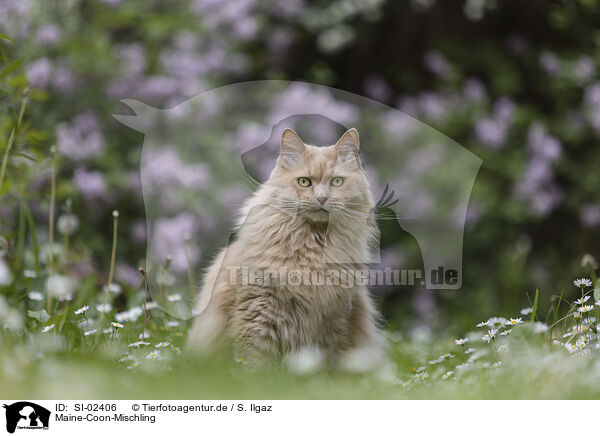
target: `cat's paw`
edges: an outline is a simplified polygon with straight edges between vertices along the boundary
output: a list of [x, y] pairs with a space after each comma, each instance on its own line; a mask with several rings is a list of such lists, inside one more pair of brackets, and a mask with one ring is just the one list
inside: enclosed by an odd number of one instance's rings
[[307, 346], [291, 353], [286, 357], [285, 362], [290, 371], [296, 374], [302, 375], [316, 373], [325, 366], [325, 355], [321, 348], [313, 346]]

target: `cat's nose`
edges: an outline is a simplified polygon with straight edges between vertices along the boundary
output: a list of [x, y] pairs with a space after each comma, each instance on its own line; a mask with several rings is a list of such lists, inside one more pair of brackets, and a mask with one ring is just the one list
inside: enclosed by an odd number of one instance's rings
[[322, 205], [327, 201], [328, 197], [325, 195], [319, 195], [321, 196], [317, 196], [316, 199], [320, 204], [321, 205]]

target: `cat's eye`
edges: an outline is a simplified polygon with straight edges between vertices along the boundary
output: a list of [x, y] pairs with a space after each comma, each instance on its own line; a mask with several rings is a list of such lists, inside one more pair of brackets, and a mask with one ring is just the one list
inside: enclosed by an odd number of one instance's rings
[[345, 180], [341, 177], [336, 177], [331, 180], [331, 185], [335, 187], [338, 187], [342, 185], [344, 181]]
[[297, 179], [299, 185], [303, 187], [307, 187], [311, 186], [312, 183], [310, 179], [306, 177], [301, 177]]

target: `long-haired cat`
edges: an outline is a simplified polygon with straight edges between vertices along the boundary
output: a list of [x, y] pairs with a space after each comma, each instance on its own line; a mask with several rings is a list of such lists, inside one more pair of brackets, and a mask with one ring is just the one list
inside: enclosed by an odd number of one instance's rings
[[301, 356], [308, 356], [330, 366], [360, 371], [374, 369], [384, 362], [384, 342], [377, 324], [378, 315], [371, 301], [367, 287], [346, 279], [369, 261], [371, 244], [378, 234], [372, 214], [374, 203], [359, 154], [359, 136], [356, 129], [350, 129], [333, 146], [317, 147], [305, 144], [293, 130], [287, 129], [283, 132], [280, 155], [270, 176], [243, 207], [237, 230], [237, 239], [219, 254], [206, 273], [197, 309], [198, 316], [190, 332], [188, 348], [193, 351], [209, 351], [224, 342], [233, 343], [237, 356], [254, 363], [283, 361], [291, 364]]

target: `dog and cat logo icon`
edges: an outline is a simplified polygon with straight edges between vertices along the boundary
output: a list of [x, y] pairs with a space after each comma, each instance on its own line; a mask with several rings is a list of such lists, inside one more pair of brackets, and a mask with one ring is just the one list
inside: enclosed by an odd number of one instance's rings
[[16, 429], [41, 429], [48, 430], [51, 412], [45, 408], [32, 402], [21, 401], [8, 405], [4, 405], [6, 416], [6, 429], [10, 434], [14, 433]]

